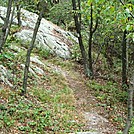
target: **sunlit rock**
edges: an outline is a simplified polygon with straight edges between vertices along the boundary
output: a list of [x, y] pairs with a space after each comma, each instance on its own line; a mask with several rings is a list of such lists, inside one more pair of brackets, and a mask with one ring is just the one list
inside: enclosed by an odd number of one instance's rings
[[9, 71], [2, 65], [0, 65], [0, 81], [4, 82], [4, 84], [9, 85], [7, 86], [13, 87], [13, 86], [10, 81], [13, 77], [14, 77], [12, 73], [9, 72], [11, 71]]
[[[37, 48], [46, 49], [50, 51], [50, 53], [52, 53], [58, 55], [58, 56], [66, 59], [71, 57], [71, 53], [70, 46], [73, 45], [74, 40], [76, 42], [77, 42], [77, 38], [70, 33], [71, 32], [65, 31], [56, 25], [51, 22], [46, 20], [43, 18], [40, 25], [36, 39], [36, 40], [35, 44]], [[26, 44], [30, 44], [30, 43], [35, 25], [38, 17], [38, 15], [36, 14], [23, 9], [21, 9], [21, 16], [22, 28], [14, 33], [14, 35], [15, 37], [20, 39], [26, 43]], [[6, 15], [6, 8], [0, 6], [0, 13], [2, 17], [5, 17]], [[17, 20], [15, 17], [12, 23], [17, 25]], [[3, 22], [0, 18], [0, 23], [4, 23]]]

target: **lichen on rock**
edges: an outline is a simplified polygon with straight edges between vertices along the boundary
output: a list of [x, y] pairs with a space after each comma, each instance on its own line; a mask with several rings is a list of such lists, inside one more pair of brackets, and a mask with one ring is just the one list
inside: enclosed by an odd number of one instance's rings
[[[36, 40], [35, 44], [37, 48], [46, 49], [50, 51], [50, 53], [53, 53], [62, 58], [67, 59], [71, 57], [71, 51], [70, 46], [73, 45], [73, 42], [77, 42], [77, 38], [69, 32], [67, 31], [65, 31], [56, 25], [49, 21], [43, 18], [40, 25], [36, 39]], [[26, 43], [27, 44], [26, 42], [30, 42], [31, 40], [34, 29], [38, 16], [37, 14], [30, 12], [24, 9], [21, 9], [21, 23], [22, 21], [21, 29], [17, 31], [14, 34], [15, 37], [20, 39]], [[1, 16], [5, 18], [6, 11], [6, 7], [4, 7], [0, 6], [0, 12]], [[14, 18], [13, 23], [17, 25], [17, 18]], [[4, 23], [3, 22], [0, 18], [0, 23]], [[16, 15], [16, 12], [15, 13]]]

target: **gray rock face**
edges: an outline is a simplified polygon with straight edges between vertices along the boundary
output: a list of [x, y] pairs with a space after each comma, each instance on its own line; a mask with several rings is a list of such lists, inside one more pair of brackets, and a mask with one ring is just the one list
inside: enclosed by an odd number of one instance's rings
[[30, 57], [30, 61], [37, 64], [45, 66], [44, 65], [44, 63], [39, 60], [38, 57], [39, 56], [34, 56], [36, 57]]
[[[72, 40], [71, 42], [70, 38], [75, 41], [78, 39], [69, 32], [63, 30], [59, 27], [48, 21], [44, 19], [42, 19], [37, 36], [36, 40], [36, 44], [35, 42], [37, 48], [45, 49], [50, 50], [50, 52], [55, 54], [65, 59], [70, 58], [71, 54], [70, 47], [68, 47], [72, 45]], [[24, 41], [24, 42], [31, 41], [32, 36], [36, 21], [38, 17], [38, 15], [34, 13], [32, 13], [26, 10], [22, 9], [21, 8], [21, 13], [22, 29], [13, 35], [20, 39]], [[6, 8], [0, 6], [0, 13], [2, 17], [5, 17], [6, 13]], [[17, 24], [17, 20], [15, 17], [12, 23]], [[4, 23], [3, 22], [0, 18], [0, 23]]]
[[[31, 57], [30, 59], [31, 63], [29, 68], [29, 72], [34, 75], [45, 75], [45, 72], [41, 69], [41, 65], [42, 67], [45, 66], [44, 63], [39, 60], [37, 56], [34, 57]], [[23, 65], [22, 63], [21, 66], [24, 70], [25, 66], [24, 63]], [[35, 63], [35, 64], [34, 65], [34, 63]]]
[[9, 87], [13, 87], [13, 86], [10, 81], [12, 79], [13, 75], [14, 74], [12, 74], [2, 65], [0, 65], [0, 80], [4, 82], [5, 84], [11, 86]]
[[[38, 75], [43, 76], [45, 75], [45, 73], [42, 68], [43, 67], [46, 65], [40, 61], [36, 55], [35, 57], [31, 57], [30, 62], [31, 60], [31, 64], [29, 70], [30, 73], [35, 76], [38, 77]], [[0, 82], [2, 82], [10, 87], [11, 87], [15, 86], [12, 84], [13, 80], [13, 78], [16, 78], [16, 76], [11, 73], [12, 72], [7, 69], [2, 65], [0, 65]], [[21, 68], [24, 69], [25, 65], [24, 64], [20, 64]], [[1, 91], [1, 86], [0, 89]]]

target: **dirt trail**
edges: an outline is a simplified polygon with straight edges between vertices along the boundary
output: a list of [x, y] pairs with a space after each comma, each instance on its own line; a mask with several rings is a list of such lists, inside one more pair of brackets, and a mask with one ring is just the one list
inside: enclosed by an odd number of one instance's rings
[[94, 131], [98, 133], [96, 134], [116, 134], [117, 132], [117, 130], [115, 126], [106, 119], [107, 115], [107, 113], [104, 107], [98, 105], [99, 103], [96, 99], [91, 93], [91, 92], [86, 85], [86, 81], [79, 72], [73, 72], [67, 71], [60, 69], [60, 72], [63, 74], [67, 81], [70, 87], [74, 92], [75, 96], [77, 100], [76, 105], [77, 109], [82, 111], [83, 115], [84, 115], [86, 120], [86, 124], [84, 130], [85, 131], [90, 132]]

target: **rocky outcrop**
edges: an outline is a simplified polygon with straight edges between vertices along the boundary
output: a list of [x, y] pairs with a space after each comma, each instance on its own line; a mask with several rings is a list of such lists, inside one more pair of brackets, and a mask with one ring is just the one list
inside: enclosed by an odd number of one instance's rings
[[[31, 62], [29, 70], [30, 74], [31, 74], [36, 77], [41, 76], [45, 76], [45, 73], [43, 69], [45, 66], [45, 64], [40, 61], [37, 56], [33, 56], [35, 57], [31, 57], [30, 60]], [[11, 71], [2, 65], [0, 65], [0, 82], [5, 83], [3, 84], [10, 86], [8, 87], [13, 87], [14, 85], [12, 84], [14, 80], [14, 78], [16, 78], [15, 74], [12, 74], [13, 71]], [[20, 66], [23, 70], [25, 66], [24, 64], [20, 64]]]
[[12, 82], [13, 77], [14, 77], [13, 74], [2, 65], [0, 65], [0, 81], [4, 82], [4, 84], [9, 85], [7, 86], [13, 87], [12, 83], [11, 84], [10, 79]]
[[[50, 52], [55, 54], [65, 59], [70, 58], [71, 54], [70, 46], [73, 44], [72, 41], [72, 40], [77, 41], [77, 38], [70, 33], [71, 32], [65, 31], [56, 25], [48, 21], [43, 18], [40, 25], [37, 36], [36, 40], [36, 44], [35, 42], [37, 48], [46, 49], [50, 51]], [[38, 17], [38, 15], [36, 14], [23, 9], [21, 9], [21, 14], [22, 28], [14, 34], [15, 37], [20, 39], [24, 41], [24, 42], [28, 42], [31, 41], [32, 36], [36, 21]], [[6, 8], [1, 6], [0, 7], [0, 12], [1, 16], [5, 18], [6, 14]], [[13, 24], [17, 24], [17, 20], [16, 17], [14, 17]], [[4, 24], [3, 23], [3, 20], [1, 19], [0, 18], [0, 23]]]

